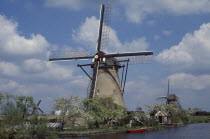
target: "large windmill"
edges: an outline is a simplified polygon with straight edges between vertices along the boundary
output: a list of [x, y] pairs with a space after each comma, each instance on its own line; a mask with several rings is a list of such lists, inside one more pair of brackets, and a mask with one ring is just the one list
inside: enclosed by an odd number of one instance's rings
[[170, 84], [170, 80], [168, 80], [168, 88], [167, 95], [165, 96], [158, 97], [158, 99], [165, 99], [166, 100], [166, 104], [174, 104], [180, 106], [179, 101], [179, 97], [176, 96], [176, 94], [170, 94], [170, 88], [169, 90]]
[[[75, 60], [93, 59], [91, 64], [78, 65], [85, 73], [90, 79], [90, 88], [88, 93], [88, 97], [91, 98], [96, 96], [107, 97], [112, 97], [115, 103], [120, 104], [118, 105], [124, 106], [123, 94], [124, 92], [126, 77], [127, 75], [128, 65], [128, 61], [129, 63], [137, 61], [140, 57], [145, 59], [149, 58], [153, 55], [152, 51], [131, 52], [119, 53], [105, 53], [105, 52], [101, 50], [107, 45], [108, 37], [109, 25], [108, 25], [110, 18], [110, 5], [105, 5], [104, 3], [101, 7], [99, 27], [97, 44], [96, 47], [96, 51], [94, 55], [90, 55], [86, 52], [69, 52], [65, 51], [61, 52], [52, 52], [49, 61]], [[84, 70], [83, 66], [90, 66], [92, 69], [92, 75], [90, 75]], [[118, 72], [120, 68], [123, 68], [121, 82], [119, 78]], [[120, 63], [127, 62], [126, 66]], [[124, 71], [125, 66], [126, 70]]]

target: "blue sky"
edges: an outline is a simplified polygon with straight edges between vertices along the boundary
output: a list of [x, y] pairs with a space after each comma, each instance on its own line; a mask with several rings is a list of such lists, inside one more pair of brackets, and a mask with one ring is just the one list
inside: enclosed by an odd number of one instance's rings
[[0, 7], [0, 91], [20, 95], [26, 95], [33, 96], [36, 101], [43, 99], [42, 106], [46, 113], [50, 112], [54, 98], [65, 97], [72, 95], [76, 95], [85, 98], [87, 93], [86, 91], [89, 80], [80, 69], [75, 66], [79, 63], [89, 63], [92, 61], [48, 62], [49, 51], [54, 50], [89, 50], [94, 53], [96, 44], [100, 4], [109, 2], [112, 6], [112, 12], [109, 44], [108, 49], [111, 52], [131, 52], [149, 50], [154, 51], [154, 56], [151, 64], [137, 64], [129, 66], [128, 80], [127, 81], [124, 98], [127, 108], [132, 110], [139, 106], [145, 108], [145, 105], [156, 103], [163, 103], [163, 101], [157, 101], [156, 98], [166, 94], [167, 90], [167, 79], [169, 78], [171, 82], [171, 93], [177, 94], [180, 98], [181, 103], [184, 108], [195, 107], [210, 111], [210, 66], [209, 62], [210, 56], [210, 1], [202, 0], [199, 1], [195, 0], [149, 0], [145, 1], [141, 0], [118, 0], [114, 1], [92, 0], [35, 0], [1, 0]]

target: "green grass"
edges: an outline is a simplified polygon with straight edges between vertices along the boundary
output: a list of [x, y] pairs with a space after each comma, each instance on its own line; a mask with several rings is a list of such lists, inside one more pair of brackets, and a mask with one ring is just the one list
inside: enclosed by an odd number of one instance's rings
[[189, 123], [209, 123], [210, 121], [210, 119], [209, 121], [210, 116], [189, 116], [188, 115]]
[[154, 127], [155, 132], [156, 131], [165, 130], [166, 128], [159, 125], [155, 126]]
[[55, 130], [48, 131], [51, 133], [56, 132], [62, 132], [77, 133], [81, 133], [96, 132], [103, 132], [112, 131], [114, 132], [117, 131], [115, 132], [120, 131], [124, 131], [134, 129], [143, 128], [141, 127], [123, 127], [125, 126], [111, 127], [113, 126], [109, 127], [105, 126], [98, 128], [89, 129], [81, 126], [82, 127], [78, 127], [70, 128], [70, 127], [61, 131]]
[[128, 127], [121, 126], [117, 127], [102, 127], [98, 128], [90, 129], [83, 127], [75, 127], [70, 129], [66, 129], [60, 132], [73, 132], [71, 133], [78, 132], [84, 132], [82, 133], [89, 132], [96, 132], [111, 131], [124, 131], [132, 129], [136, 129], [139, 127]]

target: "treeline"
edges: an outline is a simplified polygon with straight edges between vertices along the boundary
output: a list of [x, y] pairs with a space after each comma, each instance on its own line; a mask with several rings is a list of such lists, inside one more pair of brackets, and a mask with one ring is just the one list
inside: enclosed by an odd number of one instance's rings
[[[78, 97], [74, 96], [67, 98], [61, 98], [55, 99], [53, 106], [53, 110], [57, 112], [57, 115], [41, 115], [37, 108], [35, 110], [36, 105], [34, 102], [33, 97], [21, 96], [17, 96], [6, 94], [0, 94], [0, 139], [9, 138], [22, 138], [29, 137], [33, 138], [42, 136], [47, 133], [62, 130], [67, 130], [71, 131], [79, 128], [83, 130], [88, 129], [107, 128], [112, 127], [116, 122], [118, 126], [125, 126], [128, 121], [128, 116], [126, 108], [115, 104], [111, 98], [101, 98], [87, 99], [83, 100]], [[56, 117], [56, 124], [60, 125], [55, 128], [51, 128], [50, 124], [53, 116], [54, 120]]]
[[54, 110], [59, 112], [58, 116], [61, 124], [61, 130], [63, 130], [66, 124], [69, 127], [80, 126], [85, 126], [90, 129], [93, 128], [100, 128], [100, 126], [111, 126], [113, 122], [117, 121], [119, 125], [124, 125], [126, 124], [127, 112], [126, 108], [123, 107], [114, 103], [112, 98], [106, 98], [96, 97], [93, 99], [88, 99], [82, 100], [78, 97], [72, 96], [69, 98], [59, 98], [55, 100], [54, 106]]
[[210, 112], [204, 111], [197, 111], [191, 114], [193, 116], [210, 116]]
[[[105, 131], [109, 129], [125, 128], [144, 126], [150, 126], [154, 127], [159, 125], [158, 117], [155, 117], [155, 115], [151, 116], [151, 113], [157, 113], [160, 111], [167, 114], [166, 116], [169, 120], [165, 122], [178, 123], [183, 123], [188, 121], [187, 116], [187, 112], [179, 107], [175, 105], [155, 104], [147, 106], [149, 111], [145, 112], [139, 107], [134, 111], [128, 111], [126, 108], [116, 104], [112, 98], [95, 97], [92, 99], [87, 99], [83, 100], [78, 97], [74, 96], [62, 98], [55, 99], [53, 106], [53, 110], [58, 114], [50, 115], [41, 115], [37, 108], [35, 109], [36, 105], [32, 97], [22, 96], [16, 96], [5, 94], [0, 94], [0, 139], [9, 138], [40, 137], [56, 130], [56, 132], [65, 130], [70, 132], [75, 131], [93, 130], [104, 129]], [[56, 128], [51, 126], [52, 120], [57, 124]]]
[[34, 102], [32, 97], [22, 96], [17, 96], [6, 94], [0, 94], [0, 138], [2, 139], [15, 138], [22, 138], [29, 137], [33, 138], [43, 134], [46, 133], [47, 128], [46, 127], [46, 122], [47, 120], [43, 118], [38, 118], [39, 114], [37, 110], [33, 111], [36, 106]]

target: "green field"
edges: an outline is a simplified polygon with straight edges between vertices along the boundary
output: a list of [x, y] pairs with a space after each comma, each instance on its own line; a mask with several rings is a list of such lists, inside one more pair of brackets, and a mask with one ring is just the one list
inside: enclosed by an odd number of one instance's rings
[[189, 122], [190, 123], [210, 123], [210, 116], [188, 116]]

